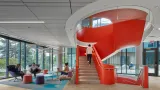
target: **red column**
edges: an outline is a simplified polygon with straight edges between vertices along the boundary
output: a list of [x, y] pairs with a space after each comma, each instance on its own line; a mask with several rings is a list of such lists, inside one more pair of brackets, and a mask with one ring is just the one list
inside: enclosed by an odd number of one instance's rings
[[148, 88], [149, 87], [148, 76], [148, 66], [144, 66], [144, 69], [143, 80], [142, 84], [143, 88]]

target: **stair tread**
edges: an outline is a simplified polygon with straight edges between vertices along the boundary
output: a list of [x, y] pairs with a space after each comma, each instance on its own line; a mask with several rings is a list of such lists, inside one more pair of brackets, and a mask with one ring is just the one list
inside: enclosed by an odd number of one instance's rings
[[98, 78], [98, 76], [79, 76], [79, 78]]
[[98, 81], [99, 82], [101, 80], [97, 79], [79, 79], [79, 81], [87, 81], [85, 82], [94, 81]]
[[78, 70], [85, 71], [96, 71], [96, 69], [86, 70], [88, 69], [80, 69]]
[[78, 74], [96, 74], [99, 75], [95, 72], [91, 73], [85, 73], [81, 72]]

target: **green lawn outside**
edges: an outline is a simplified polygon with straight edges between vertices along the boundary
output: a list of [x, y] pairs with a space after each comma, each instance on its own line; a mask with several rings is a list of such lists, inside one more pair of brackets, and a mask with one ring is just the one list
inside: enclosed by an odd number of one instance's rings
[[5, 72], [0, 72], [0, 77], [3, 76], [5, 76]]

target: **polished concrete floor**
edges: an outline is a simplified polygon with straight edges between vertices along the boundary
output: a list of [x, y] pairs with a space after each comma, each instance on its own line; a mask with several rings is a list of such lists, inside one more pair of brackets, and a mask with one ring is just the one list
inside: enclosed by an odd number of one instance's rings
[[[149, 89], [144, 89], [140, 86], [130, 85], [123, 84], [107, 85], [91, 84], [85, 84], [75, 85], [70, 83], [70, 82], [65, 86], [63, 90], [160, 90], [160, 77], [149, 77]], [[0, 85], [0, 90], [28, 90], [30, 89], [26, 89], [17, 87], [9, 86], [1, 84]]]

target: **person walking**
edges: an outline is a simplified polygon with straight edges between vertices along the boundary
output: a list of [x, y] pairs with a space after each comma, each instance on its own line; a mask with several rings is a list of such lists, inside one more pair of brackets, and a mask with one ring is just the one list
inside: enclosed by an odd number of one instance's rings
[[90, 66], [91, 64], [92, 54], [92, 50], [93, 50], [90, 44], [89, 44], [86, 50], [87, 55], [87, 59]]

